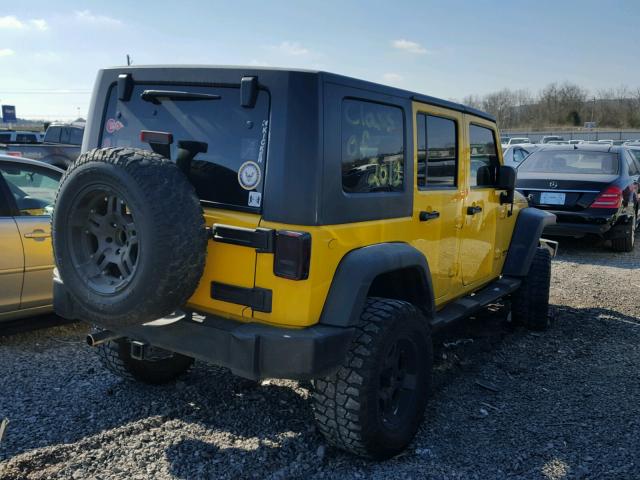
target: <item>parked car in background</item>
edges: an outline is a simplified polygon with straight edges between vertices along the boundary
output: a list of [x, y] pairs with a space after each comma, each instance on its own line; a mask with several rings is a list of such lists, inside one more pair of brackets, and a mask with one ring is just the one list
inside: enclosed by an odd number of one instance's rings
[[545, 228], [545, 234], [580, 238], [592, 234], [611, 240], [613, 250], [627, 252], [633, 249], [637, 225], [639, 200], [638, 191], [640, 176], [640, 149], [602, 145], [553, 146], [544, 147], [530, 155], [518, 168], [517, 190], [528, 198], [530, 205], [555, 213], [558, 222]]
[[503, 151], [504, 164], [517, 168], [520, 163], [533, 152], [540, 148], [540, 145], [534, 144], [528, 143], [530, 144], [521, 144], [510, 146]]
[[506, 143], [503, 138], [503, 140], [501, 144], [503, 148], [503, 149], [508, 147], [512, 145], [527, 144], [531, 143], [530, 139], [526, 137], [511, 137], [506, 140]]
[[610, 139], [600, 139], [596, 141], [598, 142], [597, 143], [608, 145], [614, 145], [614, 140]]
[[552, 140], [546, 143], [549, 145], [569, 145], [569, 142], [565, 140]]
[[64, 171], [56, 167], [34, 160], [0, 155], [0, 252], [0, 321], [49, 312], [52, 308], [52, 283], [53, 259], [51, 240], [50, 218], [53, 210], [53, 205], [59, 182]]
[[84, 132], [84, 125], [66, 124], [51, 124], [47, 129], [44, 138], [44, 142], [52, 144], [64, 144], [81, 146]]
[[551, 135], [549, 136], [543, 136], [540, 142], [540, 143], [544, 144], [548, 143], [552, 141], [564, 141], [564, 138], [560, 136]]
[[576, 144], [580, 144], [584, 143], [584, 140], [576, 139], [570, 139], [572, 140], [568, 140], [567, 143], [572, 145]]
[[43, 141], [43, 136], [40, 132], [26, 131], [2, 130], [0, 132], [0, 143], [5, 144], [26, 143], [30, 144], [35, 143], [39, 143]]
[[4, 154], [23, 157], [41, 161], [60, 168], [65, 169], [79, 156], [85, 126], [72, 124], [52, 124], [48, 128], [45, 134], [43, 143], [30, 143], [0, 144], [0, 154]]

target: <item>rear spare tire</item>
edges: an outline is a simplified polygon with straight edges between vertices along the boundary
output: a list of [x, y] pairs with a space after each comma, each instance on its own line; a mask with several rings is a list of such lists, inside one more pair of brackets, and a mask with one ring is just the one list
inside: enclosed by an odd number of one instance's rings
[[114, 329], [143, 323], [166, 316], [184, 304], [196, 288], [204, 269], [207, 241], [207, 235], [201, 207], [193, 187], [180, 169], [171, 161], [150, 151], [127, 148], [104, 148], [90, 151], [80, 156], [64, 175], [58, 190], [52, 224], [54, 254], [61, 278], [85, 318], [100, 327]]

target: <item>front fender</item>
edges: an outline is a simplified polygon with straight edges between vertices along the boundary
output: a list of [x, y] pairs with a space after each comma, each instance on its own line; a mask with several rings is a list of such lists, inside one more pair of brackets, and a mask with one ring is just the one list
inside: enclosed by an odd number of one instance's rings
[[522, 277], [527, 275], [533, 258], [539, 244], [540, 238], [545, 227], [556, 222], [556, 216], [548, 212], [535, 208], [529, 207], [521, 210], [518, 215], [505, 262], [503, 268], [502, 274], [507, 276]]

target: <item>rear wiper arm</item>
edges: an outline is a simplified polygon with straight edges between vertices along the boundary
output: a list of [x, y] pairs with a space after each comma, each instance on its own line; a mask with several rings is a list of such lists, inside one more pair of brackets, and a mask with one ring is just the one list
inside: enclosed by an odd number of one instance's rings
[[150, 102], [157, 105], [161, 103], [162, 99], [166, 99], [180, 101], [211, 100], [218, 100], [222, 97], [220, 95], [192, 92], [165, 90], [144, 90], [140, 97], [144, 101]]

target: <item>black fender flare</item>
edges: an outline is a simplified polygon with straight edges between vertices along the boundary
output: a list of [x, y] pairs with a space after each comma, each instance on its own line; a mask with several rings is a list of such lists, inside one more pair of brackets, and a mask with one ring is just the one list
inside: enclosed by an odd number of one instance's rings
[[343, 257], [337, 268], [320, 317], [320, 324], [347, 327], [353, 326], [359, 321], [360, 315], [364, 307], [369, 290], [375, 278], [382, 274], [408, 268], [415, 268], [419, 273], [421, 296], [423, 300], [419, 306], [428, 317], [433, 315], [435, 311], [435, 304], [430, 270], [425, 255], [409, 244], [397, 242], [376, 244], [356, 249], [349, 252]]
[[523, 277], [527, 275], [541, 236], [545, 227], [556, 222], [556, 215], [536, 208], [529, 207], [521, 210], [518, 215], [505, 262], [503, 266], [502, 274], [515, 277]]

